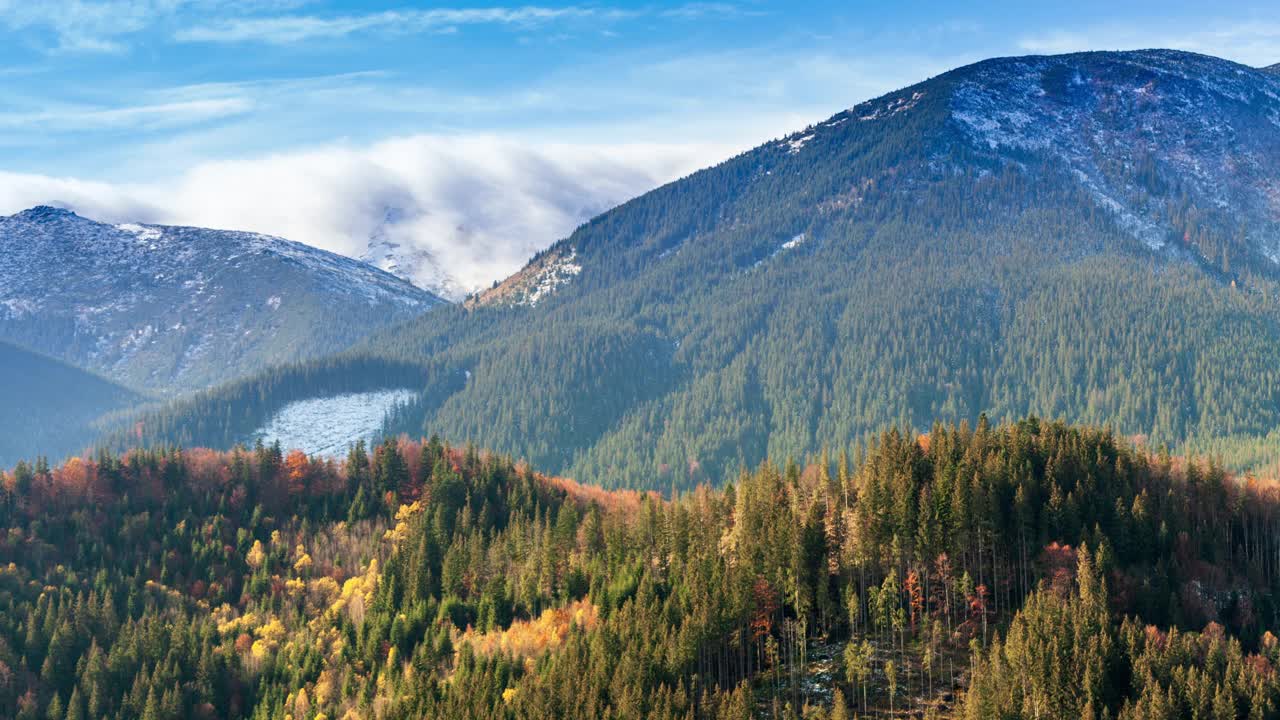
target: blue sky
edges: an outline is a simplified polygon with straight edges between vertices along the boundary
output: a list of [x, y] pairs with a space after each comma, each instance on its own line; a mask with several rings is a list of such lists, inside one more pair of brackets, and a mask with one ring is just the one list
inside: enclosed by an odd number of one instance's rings
[[0, 213], [42, 201], [63, 203], [105, 217], [241, 227], [277, 233], [355, 255], [390, 207], [407, 206], [420, 221], [398, 229], [404, 238], [468, 269], [461, 281], [473, 286], [515, 268], [525, 255], [557, 239], [590, 214], [661, 182], [822, 118], [871, 97], [965, 63], [997, 55], [1164, 46], [1210, 53], [1253, 65], [1280, 62], [1280, 22], [1273, 3], [1080, 2], [1034, 4], [1022, 2], [737, 2], [526, 4], [209, 0], [0, 0]]

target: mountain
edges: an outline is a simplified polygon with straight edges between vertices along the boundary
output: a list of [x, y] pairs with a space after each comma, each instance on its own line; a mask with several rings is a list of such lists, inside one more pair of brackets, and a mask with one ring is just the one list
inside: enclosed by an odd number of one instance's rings
[[273, 364], [322, 356], [345, 348], [375, 328], [411, 318], [441, 303], [439, 298], [389, 274], [360, 262], [294, 242], [258, 234], [186, 227], [99, 223], [59, 208], [39, 207], [0, 219], [0, 336], [104, 375], [129, 386], [167, 391], [200, 388]]
[[1280, 75], [1280, 63], [1272, 65], [1261, 69], [1265, 72]]
[[107, 413], [126, 407], [143, 399], [134, 392], [107, 380], [54, 359], [0, 341], [0, 396], [5, 410], [0, 413], [0, 466], [10, 466], [22, 458], [31, 459], [38, 453], [57, 459], [68, 453], [78, 452], [91, 445], [96, 435], [91, 423]]
[[[723, 480], [763, 460], [815, 453], [832, 438], [858, 438], [893, 423], [925, 431], [938, 420], [1012, 419], [1032, 414], [1114, 426], [1151, 444], [1208, 449], [1241, 466], [1275, 458], [1270, 432], [1280, 427], [1280, 111], [1280, 77], [1228, 61], [1184, 52], [1154, 50], [995, 59], [967, 66], [840, 112], [827, 120], [648, 193], [590, 221], [491, 292], [359, 343], [357, 353], [421, 366], [420, 398], [393, 418], [388, 429], [469, 439], [583, 481], [628, 487], [670, 489]], [[249, 434], [275, 409], [308, 395], [307, 378], [318, 372], [302, 366], [288, 376], [212, 391], [213, 405], [170, 407], [150, 417], [148, 442], [226, 443]], [[330, 362], [324, 386], [357, 382], [358, 362]]]

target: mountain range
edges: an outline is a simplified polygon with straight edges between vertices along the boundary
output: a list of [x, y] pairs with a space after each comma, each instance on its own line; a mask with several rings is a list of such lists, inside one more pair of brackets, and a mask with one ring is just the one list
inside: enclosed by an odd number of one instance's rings
[[[826, 438], [860, 437], [890, 423], [926, 430], [934, 421], [1015, 418], [1031, 413], [1110, 425], [1153, 444], [1209, 449], [1248, 464], [1267, 458], [1268, 436], [1280, 423], [1280, 283], [1280, 77], [1203, 54], [1153, 50], [994, 59], [967, 66], [847, 109], [817, 124], [648, 193], [590, 221], [492, 291], [364, 340], [346, 356], [213, 391], [200, 406], [177, 404], [146, 417], [147, 441], [226, 445], [241, 439], [287, 402], [350, 385], [368, 386], [361, 369], [368, 357], [420, 367], [419, 399], [392, 419], [387, 429], [468, 439], [582, 480], [620, 486], [670, 488], [722, 480], [744, 465], [818, 451]], [[209, 421], [213, 406], [231, 420]]]

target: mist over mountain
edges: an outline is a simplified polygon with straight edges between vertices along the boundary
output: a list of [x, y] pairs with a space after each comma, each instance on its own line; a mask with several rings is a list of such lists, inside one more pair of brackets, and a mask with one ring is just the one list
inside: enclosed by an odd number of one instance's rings
[[128, 386], [161, 392], [201, 388], [277, 363], [321, 356], [345, 348], [377, 327], [410, 318], [441, 303], [438, 297], [374, 267], [308, 246], [260, 234], [158, 225], [99, 223], [59, 208], [42, 206], [0, 219], [0, 337], [102, 374]]
[[[1156, 443], [1213, 448], [1248, 463], [1264, 455], [1265, 438], [1280, 422], [1280, 307], [1280, 78], [1236, 63], [1184, 52], [1157, 50], [996, 59], [967, 66], [863, 104], [621, 205], [535, 257], [524, 270], [467, 304], [366, 340], [359, 352], [419, 365], [428, 379], [417, 402], [393, 420], [392, 430], [469, 438], [585, 481], [658, 488], [721, 481], [745, 464], [817, 451], [827, 437], [856, 437], [894, 422], [925, 430], [936, 420], [1020, 417], [1030, 413], [1113, 426]], [[240, 393], [257, 392], [256, 416], [197, 430], [194, 417], [179, 407], [153, 418], [158, 438], [225, 446], [253, 430], [273, 408], [307, 396], [306, 382], [279, 383], [249, 382], [221, 398], [232, 409], [244, 408]]]

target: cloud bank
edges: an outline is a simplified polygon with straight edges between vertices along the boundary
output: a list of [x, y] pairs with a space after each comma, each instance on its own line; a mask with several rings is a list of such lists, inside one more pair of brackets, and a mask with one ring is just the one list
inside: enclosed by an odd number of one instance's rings
[[582, 144], [530, 142], [496, 135], [416, 135], [360, 147], [332, 146], [249, 159], [201, 163], [171, 181], [123, 185], [20, 173], [0, 173], [0, 213], [9, 214], [41, 203], [70, 207], [85, 216], [105, 221], [188, 225], [253, 231], [281, 236], [354, 257], [362, 256], [374, 235], [430, 255], [457, 292], [485, 287], [520, 268], [531, 255], [565, 236], [585, 220], [625, 200], [729, 155], [733, 149], [702, 144]]

